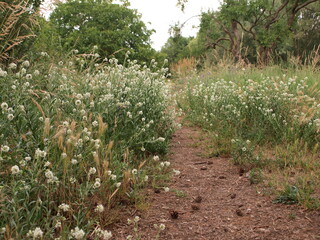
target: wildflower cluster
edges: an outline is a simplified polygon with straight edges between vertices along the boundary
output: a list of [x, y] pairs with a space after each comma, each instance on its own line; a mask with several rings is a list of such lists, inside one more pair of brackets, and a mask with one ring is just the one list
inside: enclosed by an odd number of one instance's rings
[[307, 78], [301, 79], [297, 77], [288, 77], [284, 75], [281, 77], [265, 77], [254, 80], [250, 79], [243, 81], [235, 82], [222, 79], [213, 79], [209, 81], [203, 81], [199, 79], [194, 83], [190, 85], [186, 93], [186, 98], [187, 106], [193, 119], [203, 124], [206, 128], [220, 130], [223, 132], [230, 131], [232, 136], [244, 139], [254, 139], [259, 142], [262, 141], [269, 141], [276, 142], [284, 139], [288, 140], [292, 140], [299, 136], [303, 135], [310, 140], [310, 135], [317, 134], [320, 130], [320, 112], [319, 108], [320, 104], [308, 91]]
[[[111, 202], [121, 194], [126, 196], [135, 189], [129, 185], [148, 181], [147, 170], [142, 163], [148, 156], [166, 152], [168, 141], [174, 129], [174, 111], [168, 110], [169, 100], [169, 89], [165, 83], [166, 68], [154, 72], [146, 66], [138, 66], [135, 61], [127, 61], [128, 66], [119, 65], [116, 59], [105, 59], [103, 63], [92, 61], [85, 57], [81, 58], [73, 55], [74, 59], [62, 62], [49, 68], [44, 66], [38, 69], [27, 60], [20, 64], [11, 63], [6, 71], [0, 69], [0, 161], [1, 177], [0, 181], [1, 197], [9, 200], [2, 203], [0, 214], [0, 228], [6, 228], [7, 235], [17, 239], [33, 238], [46, 239], [84, 239], [88, 236], [97, 239], [110, 239], [112, 234], [105, 229], [108, 219], [106, 208], [115, 205]], [[91, 204], [93, 194], [98, 203]], [[49, 58], [44, 54], [40, 55], [44, 58]], [[98, 230], [95, 226], [101, 226]]]

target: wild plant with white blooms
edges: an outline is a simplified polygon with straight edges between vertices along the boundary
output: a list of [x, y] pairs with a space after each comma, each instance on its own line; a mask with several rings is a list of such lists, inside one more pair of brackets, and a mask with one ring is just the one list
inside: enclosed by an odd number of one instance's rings
[[26, 61], [20, 64], [12, 63], [6, 71], [0, 70], [0, 207], [0, 239], [84, 239], [88, 236], [98, 239], [111, 239], [112, 233], [107, 230], [110, 220], [108, 210], [118, 204], [120, 199], [127, 198], [135, 191], [148, 182], [146, 177], [151, 165], [158, 165], [152, 159], [154, 155], [166, 153], [169, 140], [174, 129], [174, 111], [169, 108], [169, 90], [165, 82], [166, 68], [154, 71], [147, 66], [141, 67], [134, 61], [128, 61], [127, 66], [119, 65], [115, 58], [99, 63], [89, 55], [73, 55], [71, 60], [49, 65], [49, 58], [41, 53], [39, 64]]
[[308, 69], [278, 69], [280, 74], [275, 74], [277, 67], [273, 66], [269, 68], [244, 70], [233, 72], [220, 70], [211, 74], [202, 73], [197, 76], [190, 76], [186, 89], [180, 94], [179, 103], [187, 113], [189, 119], [207, 130], [212, 141], [210, 152], [210, 156], [232, 157], [233, 163], [240, 166], [240, 172], [248, 172], [251, 183], [262, 182], [274, 192], [280, 195], [279, 201], [284, 201], [288, 198], [286, 189], [298, 189], [295, 200], [309, 208], [320, 208], [320, 199], [314, 196], [320, 186], [319, 150], [320, 142], [320, 108], [319, 71], [312, 72]]
[[305, 137], [305, 141], [315, 141], [309, 135], [317, 135], [320, 130], [319, 117], [320, 119], [320, 102], [308, 93], [310, 88], [307, 84], [307, 78], [289, 77], [285, 75], [279, 77], [260, 77], [257, 79], [247, 79], [244, 81], [228, 81], [223, 79], [199, 80], [191, 81], [185, 96], [186, 107], [190, 110], [189, 113], [192, 119], [202, 124], [208, 129], [214, 129], [221, 134], [227, 135], [231, 138], [253, 139], [259, 142], [278, 142], [284, 140], [294, 140], [300, 136]]

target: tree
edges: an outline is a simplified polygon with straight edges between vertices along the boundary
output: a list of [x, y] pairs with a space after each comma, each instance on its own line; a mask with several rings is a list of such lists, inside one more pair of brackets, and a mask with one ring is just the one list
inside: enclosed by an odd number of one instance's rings
[[[236, 62], [245, 60], [247, 58], [243, 55], [242, 48], [249, 47], [256, 50], [257, 63], [268, 64], [272, 58], [272, 53], [276, 50], [284, 51], [292, 46], [293, 36], [297, 27], [300, 12], [310, 5], [319, 0], [255, 0], [251, 1], [247, 0], [224, 0], [218, 12], [210, 13], [215, 29], [211, 29], [212, 33], [218, 33], [218, 35], [211, 37], [207, 44], [214, 48], [219, 46], [232, 54]], [[207, 15], [203, 15], [202, 20], [207, 22]], [[254, 46], [244, 46], [244, 43], [249, 43]], [[186, 0], [182, 0], [180, 4], [185, 4]]]
[[317, 2], [303, 9], [300, 14], [297, 21], [297, 25], [294, 37], [294, 53], [298, 56], [302, 56], [304, 60], [313, 50], [317, 49], [320, 45], [320, 1]]
[[[257, 48], [257, 61], [263, 64], [268, 64], [272, 57], [271, 55], [273, 51], [282, 47], [289, 46], [288, 42], [294, 31], [298, 13], [308, 5], [319, 0], [315, 0], [259, 0], [251, 1], [245, 0], [233, 1], [229, 0], [225, 0], [221, 8], [220, 13], [223, 18], [231, 23], [229, 29], [230, 34], [238, 35], [235, 38], [238, 45], [239, 41], [239, 29], [250, 36], [250, 38], [254, 41]], [[237, 47], [236, 52], [237, 56], [241, 56]], [[232, 37], [230, 37], [230, 38], [232, 42]]]
[[190, 52], [188, 46], [189, 42], [194, 38], [190, 37], [189, 38], [181, 36], [181, 27], [178, 22], [177, 24], [176, 24], [170, 28], [169, 33], [170, 31], [170, 36], [164, 46], [162, 47], [161, 52], [165, 54], [170, 63], [175, 63], [179, 61], [179, 60], [183, 58], [190, 57]]
[[61, 43], [67, 50], [76, 49], [83, 53], [89, 53], [95, 45], [98, 47], [98, 52], [101, 57], [108, 57], [115, 55], [119, 60], [123, 60], [127, 51], [133, 52], [133, 58], [143, 61], [148, 61], [154, 52], [150, 44], [150, 37], [153, 31], [147, 29], [146, 25], [141, 21], [141, 17], [136, 10], [129, 9], [126, 4], [121, 5], [113, 4], [109, 1], [87, 0], [81, 1], [77, 0], [73, 0], [66, 3], [60, 3], [51, 15], [50, 20], [56, 27], [58, 32], [61, 37]]

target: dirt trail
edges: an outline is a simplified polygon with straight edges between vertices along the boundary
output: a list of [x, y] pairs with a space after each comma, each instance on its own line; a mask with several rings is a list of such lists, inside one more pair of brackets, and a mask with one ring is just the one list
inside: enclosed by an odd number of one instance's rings
[[[291, 239], [304, 240], [320, 239], [320, 213], [307, 211], [297, 206], [289, 206], [272, 203], [272, 199], [258, 193], [254, 185], [250, 185], [249, 180], [244, 176], [239, 176], [239, 171], [228, 159], [218, 158], [202, 158], [204, 150], [197, 144], [200, 140], [201, 131], [194, 128], [183, 126], [175, 135], [172, 141], [170, 160], [173, 168], [182, 171], [180, 175], [173, 178], [169, 186], [172, 191], [168, 192], [155, 193], [150, 190], [151, 208], [138, 214], [141, 218], [138, 228], [143, 240], [155, 239], [155, 232], [153, 224], [165, 223], [166, 229], [161, 234], [160, 239], [169, 240], [212, 240], [217, 239], [227, 240], [236, 239], [243, 240], [247, 239], [280, 240]], [[132, 233], [132, 228], [124, 224], [118, 226], [115, 235], [116, 239], [125, 239], [128, 234]], [[173, 218], [177, 211], [178, 219]], [[178, 193], [172, 190], [183, 191]]]

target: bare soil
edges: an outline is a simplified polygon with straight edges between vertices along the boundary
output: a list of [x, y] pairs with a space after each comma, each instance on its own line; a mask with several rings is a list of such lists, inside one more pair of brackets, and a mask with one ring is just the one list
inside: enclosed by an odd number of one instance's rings
[[[160, 239], [169, 240], [212, 240], [216, 239], [227, 240], [235, 239], [242, 240], [250, 239], [277, 240], [305, 240], [320, 239], [320, 213], [315, 211], [308, 211], [296, 205], [291, 206], [272, 203], [272, 196], [263, 196], [257, 189], [255, 185], [251, 185], [245, 174], [239, 174], [239, 169], [226, 158], [204, 158], [204, 145], [199, 143], [203, 137], [203, 133], [198, 128], [183, 126], [175, 135], [172, 141], [170, 161], [173, 168], [182, 171], [180, 175], [173, 177], [169, 185], [171, 191], [156, 193], [151, 189], [147, 191], [151, 205], [148, 210], [131, 214], [131, 218], [138, 214], [141, 218], [139, 225], [139, 232], [143, 240], [155, 239], [156, 231], [152, 225], [162, 223], [167, 227], [160, 235]], [[132, 231], [132, 227], [124, 221], [114, 226], [113, 231], [115, 239], [125, 239]]]

